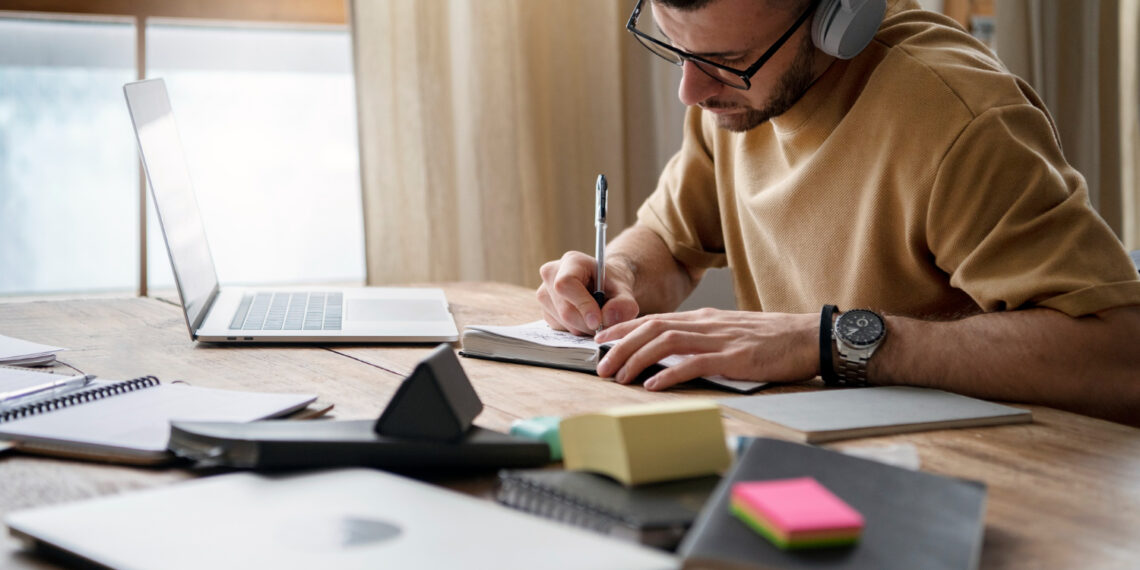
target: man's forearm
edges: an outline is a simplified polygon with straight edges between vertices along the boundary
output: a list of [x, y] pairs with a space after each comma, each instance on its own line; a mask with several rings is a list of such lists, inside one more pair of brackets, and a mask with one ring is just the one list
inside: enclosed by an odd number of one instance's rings
[[984, 314], [952, 322], [933, 322], [887, 316], [889, 337], [871, 361], [868, 374], [876, 383], [922, 385], [989, 399], [1036, 403], [1140, 426], [1140, 350], [1135, 347], [1140, 334], [1140, 307], [1124, 307], [1077, 319], [1047, 308]]
[[633, 279], [633, 293], [643, 314], [673, 311], [686, 299], [699, 281], [704, 270], [692, 270], [676, 260], [658, 235], [645, 227], [634, 225], [624, 231], [607, 246], [607, 264], [621, 265], [623, 271], [628, 271]]

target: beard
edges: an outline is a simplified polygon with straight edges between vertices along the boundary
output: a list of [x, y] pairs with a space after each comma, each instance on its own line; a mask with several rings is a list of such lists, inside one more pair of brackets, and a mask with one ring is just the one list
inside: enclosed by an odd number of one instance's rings
[[[809, 35], [801, 43], [789, 70], [778, 78], [773, 96], [764, 107], [759, 109], [748, 107], [744, 112], [727, 115], [717, 115], [717, 123], [720, 128], [733, 132], [745, 132], [766, 122], [773, 117], [781, 115], [791, 108], [814, 82], [813, 69], [815, 50]], [[740, 109], [740, 105], [728, 102], [721, 102], [714, 99], [700, 104], [701, 108]]]

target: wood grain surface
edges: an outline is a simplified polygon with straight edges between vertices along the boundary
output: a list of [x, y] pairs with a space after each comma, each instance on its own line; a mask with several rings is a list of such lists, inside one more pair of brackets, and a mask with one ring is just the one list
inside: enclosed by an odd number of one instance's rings
[[[1033, 424], [937, 431], [848, 441], [827, 446], [835, 448], [911, 444], [917, 449], [923, 471], [985, 481], [989, 489], [982, 568], [1135, 568], [1140, 549], [1140, 429], [1047, 408], [1024, 405], [1035, 413]], [[65, 364], [108, 380], [153, 374], [165, 380], [182, 379], [197, 385], [271, 391], [311, 391], [335, 405], [334, 416], [341, 419], [376, 418], [404, 376], [434, 347], [426, 345], [214, 346], [192, 343], [177, 303], [161, 298], [100, 299], [0, 303], [0, 334], [66, 347], [56, 368], [66, 372]], [[722, 392], [688, 388], [653, 394], [637, 386], [622, 386], [587, 374], [475, 359], [460, 360], [486, 408], [475, 423], [505, 432], [512, 420], [540, 415], [570, 415], [625, 404], [681, 398], [731, 397]], [[178, 468], [143, 469], [8, 453], [0, 455], [0, 514], [26, 508], [168, 484], [201, 474]], [[467, 324], [519, 324], [541, 317], [532, 290], [512, 285], [489, 283], [442, 284], [460, 329]], [[0, 568], [52, 567], [50, 563], [18, 550], [19, 544], [5, 534], [0, 545]], [[470, 494], [486, 494], [493, 477], [465, 477], [457, 474], [436, 480]], [[775, 436], [761, 426], [726, 417], [726, 430], [734, 435]], [[817, 389], [815, 382], [775, 388], [772, 393]]]

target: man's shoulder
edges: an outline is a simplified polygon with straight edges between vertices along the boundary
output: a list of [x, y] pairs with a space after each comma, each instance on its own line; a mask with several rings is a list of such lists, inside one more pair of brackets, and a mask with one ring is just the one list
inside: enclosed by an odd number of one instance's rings
[[878, 61], [868, 82], [898, 92], [901, 97], [921, 97], [924, 105], [945, 110], [960, 109], [973, 118], [997, 107], [1033, 104], [1025, 92], [1025, 84], [1009, 72], [991, 50], [963, 30], [947, 17], [930, 11], [915, 9], [888, 14], [867, 53]]

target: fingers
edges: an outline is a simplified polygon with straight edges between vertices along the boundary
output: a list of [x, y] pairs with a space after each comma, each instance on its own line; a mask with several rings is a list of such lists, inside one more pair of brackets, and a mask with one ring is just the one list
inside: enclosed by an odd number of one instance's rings
[[639, 307], [636, 301], [630, 293], [621, 293], [613, 296], [609, 297], [603, 308], [603, 325], [604, 329], [629, 321], [637, 317], [639, 311]]
[[554, 330], [564, 330], [580, 335], [592, 335], [597, 327], [589, 324], [600, 322], [602, 313], [586, 287], [592, 282], [595, 269], [593, 258], [579, 252], [567, 252], [561, 259], [544, 264], [539, 271], [543, 281], [536, 294], [543, 309], [543, 318]]
[[[704, 326], [700, 323], [654, 316], [622, 324], [604, 332], [611, 337], [615, 330], [632, 328], [631, 332], [623, 336], [621, 342], [616, 343], [598, 365], [597, 370], [599, 376], [612, 377], [620, 383], [630, 384], [648, 367], [672, 355], [691, 355], [717, 351], [725, 344], [720, 336], [696, 331]], [[659, 382], [649, 382], [647, 388], [657, 383], [666, 383], [662, 388], [697, 377], [701, 374], [683, 377], [692, 367], [685, 366], [675, 371], [665, 371], [657, 375]]]
[[722, 365], [718, 363], [718, 355], [711, 353], [696, 354], [681, 358], [645, 381], [644, 386], [647, 390], [656, 391], [668, 389], [674, 386], [697, 378], [715, 375]]
[[589, 290], [595, 278], [596, 262], [594, 258], [580, 252], [567, 252], [560, 260], [549, 262], [540, 267], [540, 275], [543, 281], [536, 294], [543, 309], [543, 318], [554, 329], [567, 331], [580, 335], [593, 335], [598, 328], [634, 318], [638, 313], [638, 306], [628, 286], [607, 278], [606, 288], [607, 300], [604, 314]]

